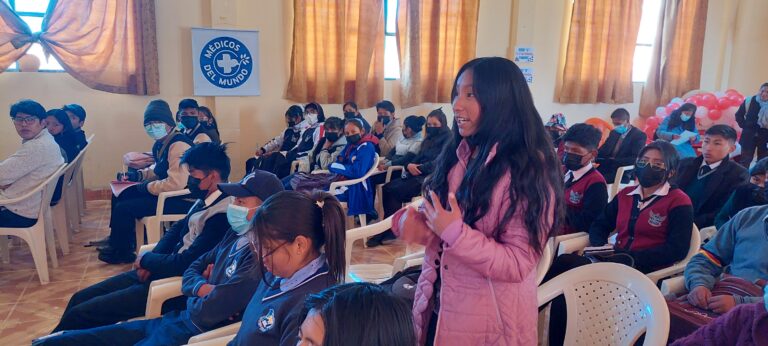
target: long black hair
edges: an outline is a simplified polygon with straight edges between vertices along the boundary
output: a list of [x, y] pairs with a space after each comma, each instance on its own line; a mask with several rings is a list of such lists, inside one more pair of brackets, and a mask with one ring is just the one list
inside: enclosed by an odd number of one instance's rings
[[[477, 157], [469, 162], [466, 172], [455, 195], [463, 212], [463, 221], [472, 226], [489, 212], [494, 188], [504, 175], [511, 175], [511, 182], [508, 193], [509, 206], [493, 231], [494, 238], [499, 241], [502, 232], [515, 214], [520, 214], [528, 233], [530, 246], [540, 253], [543, 248], [543, 238], [554, 235], [560, 223], [562, 204], [560, 196], [563, 192], [563, 183], [551, 138], [544, 129], [542, 120], [534, 105], [531, 93], [519, 67], [508, 59], [498, 57], [476, 58], [465, 64], [457, 73], [452, 92], [452, 100], [456, 98], [458, 93], [457, 85], [459, 77], [466, 71], [472, 71], [474, 94], [480, 105], [481, 118], [477, 133], [465, 140], [477, 151]], [[444, 206], [448, 204], [448, 174], [458, 161], [456, 151], [462, 139], [454, 120], [452, 141], [446, 145], [437, 160], [435, 172], [424, 182], [424, 189], [436, 192]], [[489, 156], [495, 147], [496, 153], [493, 159], [486, 164]], [[550, 222], [548, 216], [553, 214], [555, 218]]]
[[349, 283], [328, 288], [318, 293], [308, 296], [298, 321], [304, 321], [311, 310], [318, 314], [323, 321], [325, 331], [322, 346], [350, 346], [363, 345], [378, 346], [401, 345], [417, 345], [414, 329], [410, 304], [406, 303], [402, 298], [396, 297], [384, 290], [381, 286], [369, 283]]
[[[669, 115], [670, 119], [668, 125], [668, 129], [671, 129], [681, 125], [684, 130], [693, 131], [695, 130], [695, 115], [697, 108], [695, 104], [691, 103], [685, 103], [675, 110]], [[683, 122], [681, 116], [683, 111], [691, 111], [692, 115], [688, 121]]]
[[323, 248], [329, 268], [329, 272], [339, 284], [344, 281], [346, 268], [345, 253], [345, 214], [339, 201], [332, 195], [326, 192], [316, 191], [309, 195], [301, 192], [291, 191], [283, 191], [273, 195], [262, 204], [255, 214], [252, 223], [253, 230], [248, 232], [252, 244], [258, 244], [257, 255], [261, 269], [264, 268], [263, 258], [258, 254], [263, 253], [263, 244], [265, 240], [292, 242], [299, 236], [303, 236], [311, 240], [313, 248], [320, 253]]

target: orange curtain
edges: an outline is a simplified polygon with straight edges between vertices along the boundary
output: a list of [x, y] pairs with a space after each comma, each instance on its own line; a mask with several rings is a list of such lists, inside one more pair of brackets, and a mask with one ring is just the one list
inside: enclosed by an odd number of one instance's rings
[[17, 60], [22, 57], [32, 44], [28, 39], [33, 34], [25, 22], [14, 13], [11, 9], [4, 1], [0, 1], [0, 73], [6, 69]]
[[352, 99], [362, 108], [370, 107], [383, 98], [384, 78], [384, 12], [382, 0], [294, 0], [293, 43], [290, 67], [290, 77], [286, 94], [287, 99], [305, 103], [311, 101], [338, 104]]
[[[159, 94], [159, 80], [155, 23], [154, 0], [52, 0], [43, 22], [42, 33], [28, 34], [18, 41], [26, 45], [39, 40], [47, 54], [52, 54], [70, 75], [93, 89], [114, 93], [146, 95]], [[4, 66], [4, 58], [0, 58], [0, 67]], [[5, 28], [0, 27], [1, 31], [6, 32]]]
[[673, 98], [700, 87], [701, 69], [706, 21], [708, 6], [708, 0], [664, 0], [662, 4], [662, 10], [659, 27], [655, 41], [651, 66], [646, 84], [642, 94], [640, 105], [640, 115], [644, 117], [654, 116], [656, 108], [660, 105], [665, 105]]
[[560, 103], [633, 103], [632, 69], [634, 53], [642, 12], [642, 0], [576, 0], [573, 4], [565, 61], [562, 77], [555, 91], [555, 100]]
[[422, 103], [447, 103], [451, 101], [451, 93], [455, 75], [463, 64], [475, 57], [479, 0], [436, 0], [432, 1], [410, 0], [400, 0], [398, 3], [397, 38], [401, 70], [401, 103], [404, 108], [415, 106]]

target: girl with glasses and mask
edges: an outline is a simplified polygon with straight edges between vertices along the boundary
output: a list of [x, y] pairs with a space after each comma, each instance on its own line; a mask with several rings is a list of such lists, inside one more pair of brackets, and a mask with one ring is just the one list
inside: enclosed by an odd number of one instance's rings
[[[615, 230], [617, 234], [616, 243], [590, 255], [590, 248], [585, 249], [586, 256], [566, 254], [557, 257], [545, 278], [544, 282], [572, 268], [600, 261], [616, 262], [628, 265], [644, 273], [649, 273], [669, 266], [685, 258], [690, 246], [690, 241], [693, 224], [693, 209], [691, 201], [685, 193], [674, 185], [674, 179], [679, 158], [674, 146], [665, 141], [654, 141], [642, 149], [635, 164], [635, 175], [639, 185], [631, 186], [621, 190], [592, 224], [589, 231], [590, 247], [603, 247], [608, 245], [608, 238]], [[566, 319], [564, 299], [560, 298], [553, 300], [550, 327], [550, 341], [554, 344], [562, 343], [565, 333]]]

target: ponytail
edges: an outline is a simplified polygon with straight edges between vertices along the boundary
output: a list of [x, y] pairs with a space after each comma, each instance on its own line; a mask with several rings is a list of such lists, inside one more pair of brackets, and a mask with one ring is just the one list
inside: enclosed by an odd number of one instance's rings
[[311, 196], [320, 208], [322, 213], [322, 228], [324, 235], [324, 240], [326, 259], [328, 263], [330, 274], [335, 278], [337, 283], [343, 283], [345, 279], [346, 271], [345, 244], [346, 240], [345, 214], [339, 201], [332, 194], [322, 191], [314, 191]]

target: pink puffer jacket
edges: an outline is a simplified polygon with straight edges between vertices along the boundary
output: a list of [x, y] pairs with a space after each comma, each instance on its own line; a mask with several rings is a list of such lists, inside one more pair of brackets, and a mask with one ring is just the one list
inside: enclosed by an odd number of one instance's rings
[[[424, 345], [429, 321], [432, 315], [433, 306], [431, 302], [439, 268], [441, 278], [440, 311], [434, 345], [537, 345], [537, 288], [535, 271], [540, 255], [529, 245], [527, 232], [519, 210], [509, 222], [497, 243], [492, 236], [492, 231], [509, 206], [509, 186], [512, 178], [507, 174], [495, 185], [490, 211], [476, 223], [476, 230], [458, 220], [442, 233], [444, 248], [441, 259], [438, 255], [441, 239], [433, 234], [426, 242], [425, 262], [417, 284], [413, 309], [415, 327], [420, 344]], [[468, 144], [463, 141], [457, 150], [459, 161], [449, 174], [449, 190], [455, 193], [465, 173], [470, 151]], [[393, 216], [393, 231], [400, 236], [400, 219], [404, 213], [405, 208]], [[494, 147], [485, 164], [492, 160], [496, 152]], [[553, 219], [553, 211], [546, 215], [549, 224]]]

